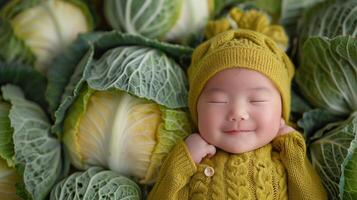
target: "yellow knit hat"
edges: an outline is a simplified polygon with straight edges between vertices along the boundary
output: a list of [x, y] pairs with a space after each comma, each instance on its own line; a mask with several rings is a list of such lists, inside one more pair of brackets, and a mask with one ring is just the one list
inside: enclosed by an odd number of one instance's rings
[[217, 73], [223, 70], [231, 68], [240, 67], [255, 70], [267, 76], [274, 84], [280, 93], [282, 98], [282, 102], [283, 116], [286, 122], [288, 122], [290, 111], [291, 94], [290, 94], [291, 80], [294, 74], [294, 66], [283, 50], [277, 46], [273, 40], [261, 33], [245, 29], [239, 29], [237, 30], [230, 30], [219, 34], [198, 46], [193, 53], [191, 64], [188, 70], [188, 77], [190, 87], [188, 97], [189, 108], [194, 122], [197, 126], [197, 101], [207, 81]]

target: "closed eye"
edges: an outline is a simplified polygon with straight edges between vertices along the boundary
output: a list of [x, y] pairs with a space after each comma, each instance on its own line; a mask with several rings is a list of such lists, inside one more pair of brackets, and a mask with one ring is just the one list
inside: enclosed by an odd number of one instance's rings
[[225, 101], [208, 101], [208, 103], [219, 104], [225, 104], [229, 102]]
[[269, 102], [267, 100], [250, 100], [251, 103], [260, 103]]

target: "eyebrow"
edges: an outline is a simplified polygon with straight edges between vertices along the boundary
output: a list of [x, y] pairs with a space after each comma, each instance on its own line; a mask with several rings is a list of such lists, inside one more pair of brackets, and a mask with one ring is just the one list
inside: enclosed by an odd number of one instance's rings
[[255, 87], [253, 88], [249, 88], [249, 90], [260, 91], [272, 92], [271, 91], [269, 88], [265, 87]]
[[209, 93], [220, 92], [225, 93], [227, 92], [223, 89], [219, 88], [212, 88], [208, 90], [205, 92]]

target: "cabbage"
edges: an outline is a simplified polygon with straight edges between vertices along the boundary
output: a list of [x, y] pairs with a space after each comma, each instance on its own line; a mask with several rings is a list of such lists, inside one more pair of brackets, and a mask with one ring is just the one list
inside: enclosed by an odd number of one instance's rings
[[21, 185], [18, 193], [23, 194], [28, 198], [41, 200], [45, 199], [51, 188], [56, 182], [59, 177], [66, 171], [66, 164], [63, 160], [60, 143], [57, 139], [53, 138], [49, 132], [50, 126], [46, 115], [38, 105], [25, 99], [23, 93], [18, 87], [11, 85], [6, 85], [1, 87], [3, 100], [0, 104], [0, 123], [2, 128], [0, 133], [3, 140], [1, 142], [1, 157], [6, 159], [8, 167], [16, 167], [21, 175], [22, 179], [19, 185]]
[[[72, 46], [72, 49], [68, 50], [70, 52], [76, 52], [79, 54], [67, 54], [61, 55], [54, 60], [58, 61], [51, 66], [50, 71], [53, 76], [48, 76], [48, 87], [46, 93], [46, 98], [48, 101], [50, 106], [50, 110], [56, 110], [54, 114], [55, 118], [55, 123], [52, 130], [59, 135], [64, 131], [62, 129], [64, 116], [68, 108], [73, 102], [76, 97], [79, 93], [85, 81], [83, 72], [86, 67], [91, 64], [95, 53], [99, 54], [107, 51], [114, 47], [140, 45], [159, 50], [167, 55], [162, 54], [162, 64], [166, 62], [166, 55], [175, 59], [175, 62], [170, 61], [171, 65], [177, 61], [185, 63], [185, 59], [192, 54], [192, 49], [186, 47], [159, 42], [155, 40], [151, 40], [144, 37], [127, 34], [122, 34], [115, 31], [111, 32], [101, 33], [92, 33], [95, 35], [90, 35]], [[160, 81], [170, 83], [170, 80], [165, 80], [165, 76], [172, 73], [171, 77], [176, 77], [179, 79], [172, 78], [173, 83], [166, 86], [170, 87], [179, 87], [179, 89], [165, 89], [177, 96], [177, 100], [174, 101], [175, 105], [168, 104], [169, 107], [187, 107], [187, 103], [181, 95], [187, 96], [187, 81], [185, 75], [176, 63], [173, 67], [176, 70], [172, 70], [172, 65], [162, 66], [164, 71], [160, 71], [162, 76], [158, 77]], [[185, 83], [185, 88], [183, 88], [181, 83]], [[167, 97], [157, 96], [163, 99]], [[150, 87], [149, 83], [146, 87]], [[131, 66], [135, 68], [135, 65]]]
[[[314, 6], [321, 2], [325, 1], [327, 0], [298, 0], [300, 1], [293, 0], [281, 0], [280, 10], [279, 23], [283, 25], [291, 38], [296, 35], [301, 33], [299, 28], [298, 30], [297, 26], [298, 28], [298, 23], [300, 19], [304, 12]], [[265, 3], [271, 5], [275, 5], [277, 4], [267, 3], [269, 2]], [[274, 2], [277, 0], [270, 0]]]
[[65, 89], [65, 88], [69, 81], [71, 76], [74, 72], [74, 68], [75, 68], [78, 62], [85, 54], [88, 50], [91, 42], [97, 39], [102, 34], [94, 32], [95, 33], [80, 34], [76, 40], [62, 53], [56, 56], [52, 64], [52, 67], [49, 69], [47, 74], [49, 82], [48, 86], [46, 90], [46, 95], [45, 97], [49, 105], [49, 109], [51, 113], [54, 113], [60, 103], [62, 95]]
[[[17, 174], [15, 169], [8, 166], [6, 162], [4, 160], [0, 159], [0, 195], [2, 199], [11, 200], [18, 200], [22, 199], [20, 197], [16, 195], [16, 189], [15, 184], [19, 182], [19, 177]], [[1, 112], [0, 114], [1, 116]]]
[[1, 96], [0, 97], [0, 147], [0, 155], [2, 162], [6, 161], [8, 166], [14, 166], [13, 160], [14, 150], [12, 136], [13, 129], [11, 128], [9, 114], [11, 106], [11, 105], [3, 100]]
[[307, 40], [304, 45], [301, 66], [297, 69], [296, 78], [299, 88], [304, 97], [315, 107], [322, 108], [336, 115], [348, 115], [353, 111], [357, 110], [357, 42], [356, 38], [345, 36], [339, 36], [333, 39], [329, 39], [320, 37], [314, 37]]
[[47, 84], [45, 76], [40, 73], [36, 71], [30, 66], [17, 63], [4, 63], [0, 61], [0, 85], [10, 83], [21, 87], [27, 99], [37, 103], [44, 109], [47, 109], [47, 103], [45, 100], [45, 93], [44, 93]]
[[87, 32], [92, 29], [93, 23], [86, 5], [76, 0], [49, 0], [45, 1], [37, 0], [22, 1], [18, 0], [12, 2], [5, 6], [1, 12], [0, 41], [0, 57], [6, 61], [16, 61], [35, 65], [35, 68], [45, 73], [54, 56], [58, 54], [76, 38], [78, 33]]
[[[301, 66], [297, 69], [295, 78], [301, 93], [308, 101], [312, 106], [311, 110], [303, 113], [303, 118], [298, 121], [298, 125], [303, 128], [306, 136], [310, 145], [309, 151], [311, 156], [311, 160], [314, 167], [320, 175], [329, 195], [330, 199], [357, 199], [356, 166], [357, 117], [356, 113], [357, 109], [357, 41], [355, 37], [341, 35], [331, 39], [326, 37], [314, 36], [308, 38], [304, 43], [301, 56]], [[333, 37], [333, 34], [325, 36]]]
[[[141, 37], [112, 32], [103, 34], [93, 41], [94, 45], [90, 44], [87, 52], [76, 66], [67, 86], [60, 105], [55, 113], [56, 120], [53, 129], [62, 138], [69, 153], [73, 165], [80, 169], [86, 169], [92, 166], [103, 166], [124, 175], [136, 177], [141, 183], [151, 183], [155, 180], [165, 156], [178, 141], [192, 132], [187, 112], [187, 80], [184, 72], [177, 63], [176, 59], [193, 51], [174, 45], [170, 45]], [[51, 84], [56, 82], [51, 80]]]
[[137, 184], [129, 179], [114, 172], [102, 169], [98, 167], [93, 167], [83, 172], [77, 172], [71, 175], [59, 183], [53, 188], [51, 193], [50, 200], [81, 199], [87, 200], [91, 199], [102, 200], [106, 199], [115, 200], [141, 200], [141, 193], [140, 189]]
[[104, 166], [112, 170], [119, 172], [124, 175], [138, 177], [142, 183], [151, 182], [157, 174], [158, 170], [162, 163], [165, 156], [176, 142], [190, 133], [190, 128], [187, 115], [181, 111], [168, 109], [153, 102], [133, 96], [121, 91], [96, 91], [88, 90], [83, 92], [72, 106], [64, 124], [65, 130], [63, 139], [70, 152], [72, 163], [78, 168], [85, 169], [91, 166]]
[[[82, 77], [84, 68], [92, 59], [94, 51], [99, 52], [104, 52], [111, 48], [118, 46], [122, 46], [141, 45], [154, 48], [164, 52], [169, 56], [179, 62], [187, 65], [189, 56], [192, 54], [192, 49], [182, 46], [163, 43], [143, 37], [129, 34], [122, 34], [116, 31], [101, 33], [96, 32], [88, 34], [81, 35], [77, 41], [67, 49], [65, 53], [58, 56], [49, 71], [48, 81], [49, 80], [46, 97], [49, 103], [51, 112], [57, 110], [60, 103], [67, 104], [63, 102], [72, 102], [74, 97], [71, 97], [73, 93], [77, 94], [84, 80]], [[57, 116], [57, 122], [62, 121], [62, 117]], [[179, 97], [180, 100], [186, 97]]]
[[[58, 180], [63, 175], [68, 171], [69, 163], [62, 151], [61, 144], [50, 131], [51, 126], [47, 116], [40, 106], [43, 101], [44, 94], [44, 90], [46, 83], [42, 74], [29, 66], [11, 63], [5, 64], [0, 61], [0, 161], [1, 165], [0, 170], [1, 175], [0, 182], [0, 192], [1, 198], [5, 198], [4, 194], [10, 196], [5, 199], [15, 198], [14, 194], [15, 190], [14, 186], [16, 183], [16, 194], [20, 196], [24, 199], [33, 199], [44, 200], [49, 193], [51, 188]], [[6, 185], [8, 193], [3, 193], [2, 188]]]
[[15, 184], [19, 183], [20, 179], [16, 172], [17, 171], [13, 168], [14, 164], [13, 161], [14, 149], [13, 145], [12, 136], [13, 129], [11, 128], [9, 114], [11, 106], [10, 104], [4, 101], [0, 94], [0, 158], [0, 197], [11, 200], [20, 199], [16, 194], [16, 189]]
[[312, 140], [314, 140], [310, 147], [311, 162], [321, 177], [324, 185], [330, 197], [329, 199], [348, 199], [356, 199], [357, 195], [357, 184], [356, 179], [357, 173], [356, 169], [357, 165], [357, 114], [355, 111], [347, 120], [338, 122], [330, 123], [316, 133]]
[[149, 183], [154, 180], [165, 157], [178, 140], [187, 136], [191, 132], [187, 113], [173, 108], [185, 107], [187, 95], [187, 88], [185, 76], [176, 63], [157, 50], [140, 46], [131, 46], [129, 47], [120, 47], [107, 51], [99, 60], [88, 67], [86, 78], [89, 88], [83, 91], [70, 108], [64, 123], [63, 139], [70, 153], [72, 162], [78, 169], [85, 169], [91, 166], [103, 166], [125, 175], [137, 177], [143, 183]]
[[357, 15], [355, 14], [357, 7], [357, 2], [354, 0], [340, 1], [337, 0], [333, 1], [326, 1], [328, 2], [318, 4], [310, 9], [304, 16], [302, 20], [299, 28], [301, 31], [299, 35], [299, 41], [301, 47], [307, 38], [314, 36], [324, 36], [329, 38], [333, 38], [337, 36], [349, 36], [356, 37], [357, 33], [357, 29], [356, 25]]
[[128, 1], [122, 0], [105, 0], [105, 12], [106, 18], [110, 25], [115, 29], [134, 34], [140, 34], [150, 38], [157, 38], [168, 41], [181, 41], [200, 30], [204, 27], [212, 10], [213, 2], [209, 0], [149, 0], [145, 1], [137, 0]]

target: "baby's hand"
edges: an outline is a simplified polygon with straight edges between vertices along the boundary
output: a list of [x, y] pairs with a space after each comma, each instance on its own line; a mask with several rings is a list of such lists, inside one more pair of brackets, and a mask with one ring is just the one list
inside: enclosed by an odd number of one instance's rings
[[207, 156], [211, 157], [212, 156], [216, 153], [216, 150], [215, 146], [208, 144], [199, 134], [195, 133], [186, 138], [185, 142], [188, 148], [192, 158], [196, 164], [199, 164], [202, 160], [203, 158]]
[[295, 129], [294, 129], [288, 125], [285, 124], [285, 120], [283, 119], [281, 119], [281, 122], [280, 127], [278, 132], [278, 136], [283, 135], [284, 135], [293, 131], [295, 131]]

